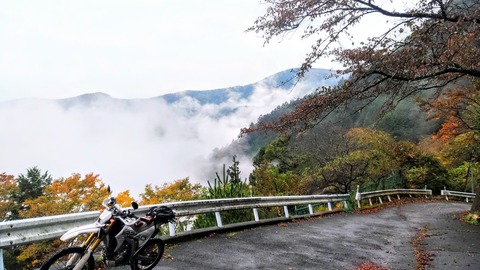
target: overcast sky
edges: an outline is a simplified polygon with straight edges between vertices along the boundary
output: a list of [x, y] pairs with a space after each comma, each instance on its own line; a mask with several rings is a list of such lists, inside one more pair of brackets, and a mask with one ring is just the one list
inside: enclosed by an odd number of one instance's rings
[[[278, 72], [300, 66], [313, 41], [302, 41], [298, 32], [273, 41], [264, 48], [262, 38], [257, 34], [245, 31], [268, 8], [258, 0], [48, 0], [0, 0], [0, 102], [13, 99], [28, 98], [60, 99], [95, 92], [104, 92], [115, 98], [145, 98], [186, 90], [204, 90], [251, 84]], [[165, 182], [190, 176], [195, 183], [211, 178], [197, 172], [206, 172], [212, 148], [225, 146], [237, 137], [240, 129], [277, 106], [293, 98], [293, 92], [287, 93], [257, 86], [254, 95], [233, 114], [219, 120], [210, 114], [223, 108], [216, 106], [201, 106], [194, 118], [174, 113], [171, 108], [161, 104], [133, 107], [128, 110], [104, 100], [98, 102], [98, 106], [87, 109], [79, 107], [66, 111], [57, 106], [35, 102], [19, 105], [11, 102], [0, 107], [0, 124], [4, 128], [0, 135], [0, 147], [5, 155], [0, 155], [0, 172], [17, 175], [33, 165], [50, 172], [56, 177], [66, 177], [71, 173], [97, 173], [110, 183], [115, 180], [117, 184], [138, 194], [145, 184], [160, 179]], [[371, 18], [353, 32], [366, 36], [386, 26], [379, 21]], [[339, 67], [328, 60], [320, 60], [315, 67], [330, 69]], [[225, 106], [239, 105], [240, 101], [233, 98]], [[133, 178], [138, 182], [133, 186], [129, 185]], [[159, 126], [163, 132], [161, 137], [157, 133]], [[241, 161], [243, 165], [252, 166], [247, 162]]]
[[[17, 0], [0, 0], [0, 101], [27, 97], [56, 98], [70, 97], [89, 92], [104, 92], [119, 98], [136, 98], [151, 97], [184, 90], [202, 90], [249, 84], [280, 71], [299, 66], [311, 44], [300, 41], [299, 35], [291, 35], [264, 47], [262, 38], [257, 34], [245, 31], [268, 8], [258, 0], [151, 0], [119, 1], [91, 0], [73, 1], [55, 0], [49, 1]], [[332, 64], [326, 61], [317, 65], [329, 69]]]

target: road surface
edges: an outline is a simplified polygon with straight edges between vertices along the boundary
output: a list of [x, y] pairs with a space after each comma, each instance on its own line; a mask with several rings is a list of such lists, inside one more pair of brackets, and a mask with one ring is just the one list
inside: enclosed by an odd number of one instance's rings
[[[432, 201], [427, 203], [413, 203], [384, 209], [375, 213], [361, 214], [338, 214], [328, 217], [314, 218], [274, 225], [258, 227], [241, 231], [211, 235], [211, 236], [169, 245], [165, 255], [155, 269], [196, 269], [200, 270], [229, 269], [292, 269], [355, 269], [364, 262], [372, 262], [389, 269], [415, 269], [417, 261], [415, 255], [420, 247], [433, 256], [427, 269], [447, 269], [480, 270], [480, 226], [466, 225], [458, 219], [459, 214], [468, 210], [471, 205], [459, 202]], [[426, 237], [421, 240], [419, 247], [414, 247], [412, 241], [422, 230], [427, 232]]]

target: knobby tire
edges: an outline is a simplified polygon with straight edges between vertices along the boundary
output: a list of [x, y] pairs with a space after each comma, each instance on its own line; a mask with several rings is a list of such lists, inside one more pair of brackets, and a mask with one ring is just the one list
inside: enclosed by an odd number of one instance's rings
[[157, 238], [153, 238], [148, 240], [146, 244], [142, 247], [133, 260], [132, 264], [131, 266], [132, 270], [150, 270], [154, 268], [158, 263], [163, 255], [164, 251], [164, 244], [162, 240]]
[[[57, 252], [51, 257], [41, 266], [40, 270], [61, 270], [59, 269], [65, 270], [74, 269], [75, 263], [67, 267], [67, 263], [72, 257], [77, 255], [77, 259], [78, 261], [85, 252], [85, 249], [80, 247], [68, 247]], [[90, 256], [87, 262], [82, 269], [87, 270], [94, 270], [94, 260], [92, 256]]]

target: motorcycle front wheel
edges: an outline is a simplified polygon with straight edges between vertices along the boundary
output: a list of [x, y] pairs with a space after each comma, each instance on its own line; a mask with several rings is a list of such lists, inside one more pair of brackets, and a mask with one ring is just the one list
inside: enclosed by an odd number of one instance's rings
[[162, 240], [157, 238], [153, 238], [148, 240], [146, 244], [141, 248], [137, 254], [133, 259], [131, 265], [131, 270], [148, 270], [153, 269], [160, 260], [164, 252], [164, 244]]
[[[74, 268], [76, 264], [80, 259], [85, 252], [85, 249], [80, 247], [69, 247], [59, 251], [51, 257], [41, 266], [40, 270], [69, 270]], [[94, 260], [92, 256], [90, 256], [87, 262], [81, 270], [94, 270]]]

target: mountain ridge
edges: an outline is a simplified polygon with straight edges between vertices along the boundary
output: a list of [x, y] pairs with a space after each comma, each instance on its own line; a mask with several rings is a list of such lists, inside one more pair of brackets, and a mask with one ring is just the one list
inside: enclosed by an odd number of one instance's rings
[[[169, 104], [173, 104], [178, 102], [187, 97], [194, 99], [201, 105], [210, 104], [220, 104], [227, 101], [233, 95], [240, 99], [247, 99], [251, 97], [256, 87], [260, 85], [267, 88], [278, 89], [288, 91], [298, 83], [306, 82], [310, 84], [314, 84], [318, 86], [332, 86], [337, 84], [339, 79], [335, 77], [336, 71], [318, 68], [313, 68], [302, 77], [297, 83], [296, 74], [300, 68], [292, 68], [270, 75], [259, 81], [243, 85], [221, 88], [202, 90], [186, 90], [145, 98], [118, 98], [104, 92], [96, 92], [86, 93], [76, 96], [64, 98], [52, 99], [46, 99], [38, 98], [34, 100], [50, 100], [58, 102], [66, 109], [74, 104], [82, 103], [86, 105], [94, 103], [97, 99], [107, 99], [127, 102], [131, 101], [150, 100], [162, 100]], [[24, 100], [31, 99], [29, 98], [11, 100], [17, 102]], [[4, 103], [9, 101], [0, 102]]]

